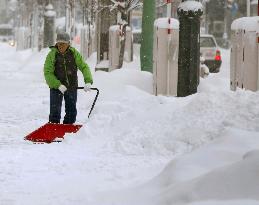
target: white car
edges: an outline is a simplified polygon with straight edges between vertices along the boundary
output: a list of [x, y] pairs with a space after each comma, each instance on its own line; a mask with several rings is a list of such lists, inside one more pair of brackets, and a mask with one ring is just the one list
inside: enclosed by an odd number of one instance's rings
[[201, 34], [200, 39], [200, 48], [201, 56], [205, 58], [205, 60], [204, 64], [208, 67], [211, 73], [215, 73], [220, 71], [220, 67], [222, 63], [220, 50], [219, 49], [215, 39], [213, 35], [207, 34]]

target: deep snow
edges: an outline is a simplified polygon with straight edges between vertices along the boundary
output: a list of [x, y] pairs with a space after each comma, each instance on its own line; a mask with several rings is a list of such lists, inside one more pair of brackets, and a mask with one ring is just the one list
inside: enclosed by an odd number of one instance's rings
[[[124, 65], [123, 69], [109, 73], [101, 72], [94, 72], [94, 85], [100, 89], [100, 97], [90, 119], [87, 116], [95, 94], [79, 91], [78, 104], [78, 123], [84, 123], [83, 128], [76, 134], [66, 136], [62, 143], [42, 144], [33, 144], [23, 140], [26, 135], [46, 122], [48, 118], [49, 104], [49, 90], [44, 81], [42, 71], [47, 49], [40, 52], [33, 52], [29, 50], [16, 52], [15, 49], [5, 44], [0, 44], [0, 93], [1, 97], [0, 106], [0, 204], [16, 205], [45, 204], [79, 205], [84, 204], [133, 204], [150, 205], [154, 204], [223, 205], [259, 205], [259, 176], [258, 151], [259, 139], [259, 93], [240, 90], [233, 92], [229, 90], [229, 51], [223, 50], [223, 65], [220, 74], [212, 74], [206, 79], [202, 79], [197, 94], [184, 98], [152, 96], [152, 74], [139, 71], [138, 58], [132, 63]], [[95, 55], [86, 61], [94, 68]]]

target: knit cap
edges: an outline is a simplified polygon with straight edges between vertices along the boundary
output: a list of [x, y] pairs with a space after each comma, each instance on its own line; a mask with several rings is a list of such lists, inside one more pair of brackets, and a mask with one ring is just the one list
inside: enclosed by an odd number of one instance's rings
[[56, 42], [59, 43], [57, 42], [64, 43], [70, 43], [70, 37], [68, 33], [64, 32], [59, 32], [57, 35]]

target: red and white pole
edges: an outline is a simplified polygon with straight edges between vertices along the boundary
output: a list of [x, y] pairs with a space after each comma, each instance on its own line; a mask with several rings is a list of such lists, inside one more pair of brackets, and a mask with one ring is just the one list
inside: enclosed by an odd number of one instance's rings
[[171, 47], [170, 47], [172, 43], [171, 25], [172, 22], [171, 21], [172, 3], [172, 0], [166, 0], [167, 8], [168, 25], [167, 32], [168, 36], [167, 51], [167, 90], [166, 88], [167, 92], [167, 96], [171, 95], [170, 94], [170, 74], [171, 70], [170, 72], [171, 62], [172, 64], [171, 59]]
[[167, 10], [168, 24], [169, 24], [168, 27], [168, 34], [172, 33], [170, 31], [171, 18], [172, 8], [172, 1], [174, 0], [166, 0], [165, 2], [167, 5]]
[[172, 9], [172, 0], [166, 0], [167, 8], [167, 17], [171, 17]]

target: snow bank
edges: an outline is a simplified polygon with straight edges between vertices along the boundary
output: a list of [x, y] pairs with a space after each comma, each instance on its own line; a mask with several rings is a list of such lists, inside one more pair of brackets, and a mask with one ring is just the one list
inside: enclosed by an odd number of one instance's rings
[[214, 170], [203, 176], [197, 178], [193, 180], [179, 184], [175, 184], [167, 186], [166, 191], [165, 189], [159, 197], [160, 199], [159, 201], [158, 199], [156, 204], [166, 204], [166, 201], [171, 201], [178, 204], [185, 204], [189, 202], [196, 201], [215, 200], [227, 200], [250, 199], [259, 200], [259, 174], [258, 170], [259, 164], [259, 151], [258, 151], [246, 158], [236, 163]]
[[244, 204], [251, 205], [259, 205], [259, 201], [249, 200], [227, 200], [225, 201], [209, 201], [193, 203], [187, 204], [190, 205], [246, 205]]
[[[212, 74], [205, 80], [201, 80], [198, 93], [184, 98], [157, 96], [152, 95], [152, 75], [147, 72], [140, 72], [139, 63], [125, 64], [124, 68], [108, 73], [99, 71], [94, 73], [94, 87], [100, 88], [100, 96], [89, 120], [87, 116], [96, 93], [92, 92], [86, 93], [80, 90], [78, 94], [78, 113], [77, 122], [84, 125], [77, 134], [67, 135], [62, 143], [37, 145], [24, 141], [23, 137], [46, 122], [48, 118], [49, 106], [49, 90], [44, 79], [42, 70], [45, 58], [49, 50], [45, 49], [40, 52], [25, 51], [15, 52], [15, 48], [0, 43], [0, 66], [1, 72], [0, 79], [0, 111], [1, 115], [0, 124], [0, 171], [0, 204], [42, 205], [51, 204], [93, 204], [124, 204], [139, 204], [143, 205], [180, 203], [215, 203], [220, 200], [242, 201], [247, 199], [247, 205], [251, 202], [256, 204], [258, 186], [257, 151], [249, 152], [258, 148], [259, 114], [259, 93], [239, 90], [235, 92], [229, 91], [229, 57], [230, 51], [222, 52], [223, 66], [220, 74]], [[90, 66], [94, 71], [96, 54], [87, 60]], [[79, 86], [84, 84], [80, 73]], [[249, 182], [249, 187], [241, 186]], [[232, 188], [227, 191], [225, 187]]]
[[154, 23], [155, 27], [159, 28], [170, 29], [174, 29], [178, 30], [179, 28], [179, 21], [176, 19], [172, 18], [168, 19], [170, 18], [158, 18], [160, 19], [156, 19]]
[[[122, 204], [126, 205], [131, 204], [135, 204], [140, 205], [144, 204], [155, 205], [165, 205], [169, 202], [179, 205], [184, 204], [199, 205], [216, 204], [215, 199], [221, 205], [220, 201], [233, 201], [245, 204], [250, 205], [249, 201], [243, 202], [248, 199], [255, 201], [251, 204], [259, 204], [259, 174], [258, 170], [259, 164], [259, 151], [257, 150], [259, 143], [257, 137], [259, 133], [245, 132], [238, 130], [228, 130], [221, 138], [212, 143], [189, 154], [172, 161], [158, 176], [149, 182], [141, 186], [119, 192], [116, 196], [109, 193], [104, 195], [107, 204], [114, 204], [112, 205]], [[103, 202], [96, 204], [102, 204]]]
[[197, 12], [199, 10], [203, 10], [203, 7], [201, 3], [194, 0], [188, 0], [183, 2], [179, 5], [178, 9], [180, 10], [187, 11], [193, 11]]
[[[112, 25], [111, 27], [110, 25], [109, 31], [114, 31], [112, 32], [120, 31], [120, 27], [122, 26], [118, 25]], [[131, 31], [131, 27], [129, 26], [127, 26], [126, 29], [127, 31]]]
[[231, 25], [231, 30], [236, 30], [240, 29], [248, 31], [257, 31], [258, 29], [259, 17], [257, 16], [253, 16], [255, 17], [244, 17], [234, 20], [232, 24]]
[[45, 8], [46, 11], [44, 12], [44, 16], [51, 17], [55, 17], [56, 15], [56, 11], [55, 13], [54, 8], [52, 4], [48, 4]]

